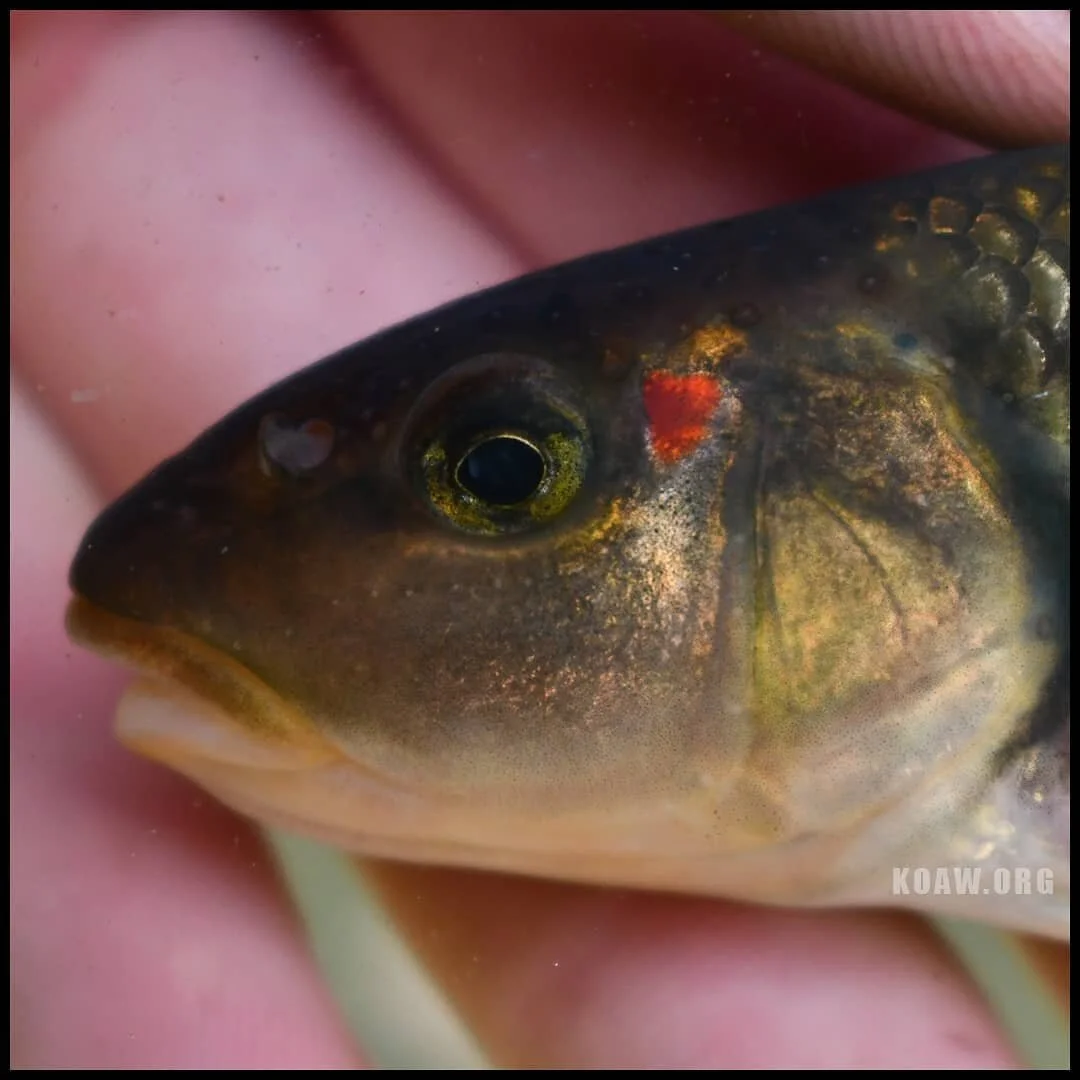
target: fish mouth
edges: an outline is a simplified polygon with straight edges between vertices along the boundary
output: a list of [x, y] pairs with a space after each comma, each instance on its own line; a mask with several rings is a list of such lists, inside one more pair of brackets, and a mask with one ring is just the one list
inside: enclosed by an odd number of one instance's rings
[[[250, 669], [193, 634], [114, 613], [76, 593], [67, 606], [66, 628], [71, 640], [138, 673], [118, 702], [113, 726], [118, 739], [134, 752], [186, 776], [235, 811], [265, 826], [278, 827], [355, 850], [367, 850], [384, 834], [396, 815], [428, 822], [431, 812], [428, 801], [364, 765], [327, 738], [301, 709], [287, 701]], [[387, 843], [391, 855], [399, 841]]]
[[132, 689], [160, 703], [153, 725], [139, 720], [137, 711], [119, 708], [116, 730], [120, 740], [143, 754], [174, 766], [192, 754], [192, 731], [196, 731], [201, 752], [224, 763], [275, 769], [303, 769], [339, 756], [303, 715], [245, 666], [187, 632], [116, 614], [77, 594], [66, 608], [66, 630], [73, 641], [140, 674]]

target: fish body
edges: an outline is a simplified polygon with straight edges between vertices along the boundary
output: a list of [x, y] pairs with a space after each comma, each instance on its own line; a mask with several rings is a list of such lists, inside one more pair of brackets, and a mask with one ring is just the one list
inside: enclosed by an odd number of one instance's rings
[[235, 410], [107, 509], [89, 530], [73, 563], [69, 630], [76, 639], [143, 672], [119, 709], [118, 730], [128, 745], [185, 773], [240, 811], [371, 855], [802, 906], [893, 905], [958, 915], [1069, 939], [1069, 150], [1060, 147], [997, 155], [675, 234], [531, 274], [387, 330], [291, 376]]

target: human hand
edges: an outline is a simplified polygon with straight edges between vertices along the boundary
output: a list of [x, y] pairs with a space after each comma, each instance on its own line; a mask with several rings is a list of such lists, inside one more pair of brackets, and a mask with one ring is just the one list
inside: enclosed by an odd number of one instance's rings
[[[658, 232], [973, 153], [971, 145], [899, 117], [792, 67], [701, 15], [350, 14], [316, 19], [166, 12], [148, 15], [15, 15], [12, 52], [13, 652], [12, 691], [13, 1062], [28, 1066], [345, 1067], [363, 1059], [339, 1024], [256, 833], [185, 782], [122, 751], [108, 733], [122, 675], [65, 641], [66, 566], [93, 511], [238, 401], [292, 369], [410, 314], [528, 268]], [[697, 899], [650, 896], [386, 864], [373, 870], [386, 902], [498, 1064], [545, 1066], [996, 1067], [1013, 1060], [988, 1011], [923, 923], [899, 914], [774, 912]], [[848, 77], [988, 141], [1042, 143], [1067, 139], [1068, 13], [800, 13], [744, 25], [826, 58]]]

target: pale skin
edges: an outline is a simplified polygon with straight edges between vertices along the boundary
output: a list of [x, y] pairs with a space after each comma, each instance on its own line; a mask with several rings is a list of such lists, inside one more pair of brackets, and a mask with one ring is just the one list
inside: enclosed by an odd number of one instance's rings
[[[13, 16], [12, 861], [13, 1063], [39, 1067], [346, 1067], [366, 1061], [339, 1021], [257, 833], [183, 781], [121, 750], [108, 730], [124, 674], [67, 643], [62, 627], [68, 561], [92, 513], [232, 405], [294, 368], [391, 322], [538, 264], [858, 180], [972, 155], [973, 146], [829, 85], [703, 16], [348, 15], [318, 20], [165, 14]], [[971, 983], [922, 924], [899, 914], [797, 914], [426, 869], [380, 866], [376, 878], [392, 911], [495, 1061], [507, 1065], [1007, 1068], [1015, 1060]], [[1065, 12], [798, 13], [799, 25], [766, 19], [752, 29], [987, 145], [1061, 141], [1068, 137], [1069, 14]]]

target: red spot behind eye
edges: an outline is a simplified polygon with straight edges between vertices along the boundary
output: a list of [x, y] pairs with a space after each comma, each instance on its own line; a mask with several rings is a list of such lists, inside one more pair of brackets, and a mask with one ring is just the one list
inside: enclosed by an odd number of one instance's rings
[[647, 375], [644, 383], [643, 395], [653, 449], [660, 460], [669, 464], [677, 461], [696, 448], [708, 434], [708, 426], [722, 398], [721, 388], [713, 377], [701, 374], [679, 376], [664, 372]]

